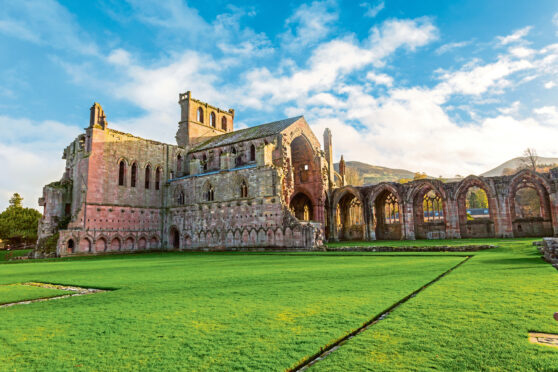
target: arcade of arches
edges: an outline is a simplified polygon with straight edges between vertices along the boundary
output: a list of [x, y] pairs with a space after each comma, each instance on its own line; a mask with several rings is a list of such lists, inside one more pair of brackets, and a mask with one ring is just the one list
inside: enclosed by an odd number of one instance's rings
[[326, 235], [332, 240], [384, 240], [505, 237], [529, 237], [552, 236], [558, 234], [558, 191], [558, 168], [556, 173], [541, 174], [525, 170], [511, 176], [493, 177], [468, 177], [460, 181], [443, 183], [437, 180], [417, 180], [405, 184], [389, 183], [358, 187], [348, 186], [334, 189], [328, 197], [331, 203], [326, 205], [327, 229]]

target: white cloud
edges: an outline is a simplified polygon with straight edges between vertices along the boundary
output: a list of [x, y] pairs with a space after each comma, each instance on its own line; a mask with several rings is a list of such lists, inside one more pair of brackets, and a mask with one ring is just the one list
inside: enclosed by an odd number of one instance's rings
[[556, 85], [557, 84], [553, 81], [549, 81], [544, 84], [544, 87], [547, 89], [551, 89], [555, 87]]
[[514, 101], [511, 106], [507, 107], [499, 108], [498, 111], [503, 114], [506, 115], [514, 116], [518, 114], [519, 113], [519, 109], [521, 105], [520, 101]]
[[359, 5], [365, 9], [366, 9], [364, 16], [372, 18], [375, 18], [378, 14], [379, 12], [385, 8], [385, 2], [383, 1], [379, 1], [378, 3], [373, 6], [369, 3], [365, 2]]
[[377, 85], [384, 85], [390, 88], [393, 84], [393, 79], [391, 76], [382, 73], [378, 74], [372, 71], [371, 71], [367, 73], [366, 78], [371, 81]]
[[24, 206], [38, 208], [37, 201], [42, 192], [42, 186], [47, 183], [59, 180], [64, 172], [65, 161], [61, 159], [62, 151], [75, 137], [80, 131], [80, 128], [68, 126], [58, 122], [50, 121], [37, 122], [26, 119], [13, 118], [5, 116], [0, 116], [0, 130], [2, 134], [0, 141], [0, 173], [9, 176], [0, 178], [0, 210], [4, 209], [8, 204], [9, 197], [16, 191], [24, 197]]
[[497, 37], [499, 41], [502, 45], [507, 45], [511, 43], [516, 43], [522, 41], [524, 37], [528, 35], [528, 34], [532, 28], [532, 26], [528, 26], [521, 29], [517, 30], [513, 33], [507, 36], [503, 37], [501, 36]]
[[558, 124], [558, 110], [556, 106], [542, 106], [544, 107], [537, 108], [532, 111], [548, 124], [554, 124], [554, 125]]
[[335, 1], [329, 0], [323, 1], [314, 1], [309, 5], [303, 4], [295, 10], [294, 14], [285, 21], [288, 27], [288, 31], [281, 35], [283, 47], [291, 50], [295, 50], [315, 44], [330, 35], [333, 30], [333, 26], [338, 18], [337, 6]]
[[471, 44], [473, 42], [469, 40], [470, 41], [453, 42], [445, 44], [441, 46], [437, 49], [435, 53], [438, 55], [441, 55], [453, 50], [457, 49], [462, 48]]
[[73, 15], [57, 2], [53, 0], [20, 0], [12, 2], [4, 2], [0, 8], [0, 31], [13, 37], [37, 44], [46, 45], [62, 50], [70, 50], [85, 55], [98, 55], [98, 47], [74, 20]]

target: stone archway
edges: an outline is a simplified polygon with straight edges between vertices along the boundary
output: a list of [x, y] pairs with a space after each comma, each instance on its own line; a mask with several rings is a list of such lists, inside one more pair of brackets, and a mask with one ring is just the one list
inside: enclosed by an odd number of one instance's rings
[[359, 195], [348, 190], [339, 198], [339, 199], [335, 206], [335, 211], [334, 222], [337, 233], [337, 238], [340, 240], [365, 240], [365, 226], [363, 211], [363, 204]]
[[170, 230], [169, 237], [169, 242], [172, 248], [175, 249], [180, 249], [180, 234], [177, 228], [176, 227], [172, 227]]
[[494, 194], [489, 187], [483, 180], [473, 176], [470, 176], [462, 181], [456, 192], [457, 203], [460, 234], [461, 238], [481, 238], [494, 237], [498, 228], [495, 223], [498, 213]]
[[510, 212], [511, 216], [513, 233], [514, 237], [534, 237], [549, 236], [553, 235], [552, 218], [552, 213], [549, 192], [543, 181], [535, 174], [528, 171], [517, 174], [510, 186], [509, 201], [510, 199]]
[[397, 193], [393, 190], [385, 187], [373, 200], [372, 206], [374, 211], [375, 223], [375, 235], [378, 240], [401, 240], [403, 237], [403, 217], [401, 201]]
[[313, 210], [314, 206], [311, 200], [305, 193], [299, 192], [292, 198], [290, 204], [290, 208], [296, 218], [301, 221], [311, 221], [313, 218]]

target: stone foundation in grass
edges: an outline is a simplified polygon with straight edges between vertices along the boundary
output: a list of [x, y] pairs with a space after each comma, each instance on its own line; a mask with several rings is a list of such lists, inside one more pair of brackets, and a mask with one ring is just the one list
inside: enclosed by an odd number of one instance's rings
[[558, 269], [558, 238], [543, 238], [543, 244], [537, 246], [539, 251], [542, 255], [544, 260], [548, 262]]
[[353, 246], [331, 247], [326, 247], [325, 251], [336, 252], [472, 252], [494, 248], [497, 246], [491, 245], [464, 245], [462, 246], [408, 246], [402, 247], [380, 246]]

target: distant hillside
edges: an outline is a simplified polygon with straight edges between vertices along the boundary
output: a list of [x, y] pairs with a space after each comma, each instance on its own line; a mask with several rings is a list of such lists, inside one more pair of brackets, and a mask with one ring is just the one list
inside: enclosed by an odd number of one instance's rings
[[[377, 166], [355, 161], [346, 161], [346, 167], [355, 169], [364, 180], [364, 184], [374, 184], [382, 182], [390, 182], [397, 181], [402, 178], [407, 178], [412, 179], [415, 173], [404, 169], [394, 169], [385, 167]], [[339, 164], [335, 162], [334, 167], [337, 172], [338, 171]]]
[[[516, 157], [516, 158], [509, 160], [505, 162], [493, 169], [481, 174], [481, 176], [501, 176], [505, 174], [505, 170], [514, 170], [520, 168], [523, 164], [520, 157]], [[558, 158], [554, 158], [538, 157], [538, 163], [541, 167], [553, 165], [558, 165]]]

